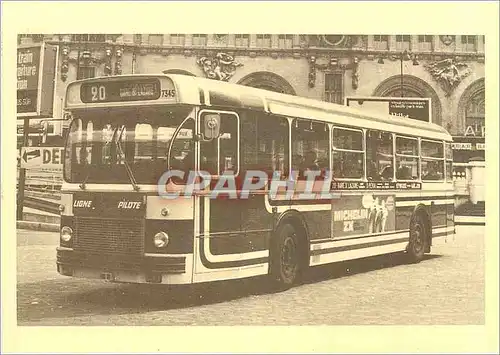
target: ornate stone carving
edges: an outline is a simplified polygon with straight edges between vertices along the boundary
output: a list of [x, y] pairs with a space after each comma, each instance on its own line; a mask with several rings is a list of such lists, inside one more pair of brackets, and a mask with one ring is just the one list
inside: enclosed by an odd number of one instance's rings
[[117, 48], [115, 52], [116, 59], [115, 63], [115, 67], [114, 74], [117, 75], [121, 75], [122, 73], [122, 57], [123, 51], [121, 48]]
[[314, 36], [309, 36], [309, 40], [312, 47], [326, 47], [349, 48], [355, 46], [358, 42], [362, 40], [361, 36], [353, 35], [329, 34], [323, 35], [316, 35], [316, 39]]
[[202, 68], [207, 78], [224, 81], [228, 81], [234, 74], [237, 67], [244, 65], [235, 61], [233, 56], [225, 53], [219, 52], [213, 57], [202, 57], [198, 59], [196, 63]]
[[314, 56], [310, 56], [309, 60], [310, 66], [310, 70], [308, 76], [308, 85], [311, 89], [312, 88], [315, 86], [316, 78], [316, 57]]
[[215, 45], [226, 45], [228, 44], [228, 40], [229, 36], [228, 34], [214, 34], [213, 39]]
[[112, 73], [112, 57], [113, 53], [111, 48], [107, 48], [105, 52], [106, 58], [105, 60], [104, 73], [106, 76], [110, 76]]
[[456, 36], [450, 35], [441, 35], [440, 38], [441, 42], [447, 46], [454, 42], [454, 37]]
[[363, 48], [366, 48], [368, 43], [368, 36], [366, 35], [353, 35], [348, 37], [352, 38], [351, 39], [353, 48], [354, 47]]
[[352, 82], [352, 87], [355, 91], [358, 88], [359, 84], [359, 59], [358, 57], [354, 57], [352, 61], [351, 67], [352, 71], [352, 76], [351, 74]]
[[426, 68], [434, 78], [435, 80], [439, 82], [445, 92], [448, 97], [455, 88], [456, 88], [463, 78], [467, 77], [471, 72], [471, 71], [467, 64], [456, 60], [451, 58], [450, 58], [434, 62], [425, 66]]
[[340, 46], [346, 40], [346, 36], [344, 35], [322, 35], [322, 39], [327, 45], [332, 46]]
[[318, 63], [316, 55], [310, 55], [309, 60], [310, 68], [308, 78], [308, 84], [311, 89], [315, 86], [316, 78], [316, 71], [317, 69], [325, 71], [338, 70], [346, 71], [347, 70], [351, 70], [352, 88], [356, 90], [359, 85], [359, 57], [353, 57], [350, 63], [346, 64], [339, 64], [338, 58], [331, 57], [328, 62], [324, 63]]
[[68, 73], [69, 67], [69, 55], [70, 51], [69, 47], [66, 46], [62, 48], [62, 53], [61, 72], [61, 79], [63, 82], [67, 80]]

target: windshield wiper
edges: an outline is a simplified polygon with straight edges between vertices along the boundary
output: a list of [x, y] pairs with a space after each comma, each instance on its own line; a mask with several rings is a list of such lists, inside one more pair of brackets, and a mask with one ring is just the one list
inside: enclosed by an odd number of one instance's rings
[[[86, 186], [86, 182], [87, 182], [90, 176], [90, 171], [91, 171], [90, 167], [88, 168], [87, 169], [87, 173], [85, 177], [79, 186], [82, 190], [85, 190]], [[85, 165], [87, 165], [86, 163]]]
[[125, 125], [123, 125], [117, 140], [115, 142], [121, 156], [123, 156], [123, 159], [127, 174], [132, 185], [135, 191], [139, 191], [139, 186], [138, 188], [137, 182], [134, 176], [129, 164], [128, 164], [126, 156], [121, 146], [121, 139], [123, 132], [125, 128]]
[[84, 178], [79, 186], [82, 190], [85, 190], [86, 188], [86, 183], [88, 180], [90, 176], [91, 170], [91, 165], [89, 164], [87, 164], [87, 150], [86, 152], [87, 147], [85, 146], [84, 145], [85, 151], [85, 158], [83, 161], [83, 165], [87, 168], [85, 178]]
[[[88, 169], [87, 167], [87, 172], [85, 178], [84, 178], [79, 186], [82, 190], [85, 190], [86, 188], [86, 183], [88, 180], [90, 176], [91, 171], [90, 166]], [[111, 140], [111, 142], [114, 138], [118, 129], [118, 127], [117, 126], [113, 132]], [[86, 162], [86, 160], [83, 161], [85, 161], [84, 165], [88, 166], [88, 164]]]

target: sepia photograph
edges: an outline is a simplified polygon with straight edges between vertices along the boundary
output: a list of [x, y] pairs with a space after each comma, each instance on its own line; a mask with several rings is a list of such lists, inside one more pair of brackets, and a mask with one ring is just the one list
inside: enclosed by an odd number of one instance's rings
[[[499, 303], [487, 294], [487, 260], [498, 267], [496, 230], [486, 222], [486, 205], [498, 203], [491, 184], [497, 185], [498, 158], [487, 153], [498, 150], [498, 116], [498, 73], [488, 71], [488, 62], [498, 68], [498, 33], [493, 38], [488, 27], [471, 32], [470, 26], [394, 28], [325, 25], [305, 31], [298, 25], [279, 27], [216, 26], [210, 21], [192, 29], [165, 24], [159, 26], [110, 26], [96, 31], [90, 22], [78, 27], [29, 26], [8, 32], [14, 42], [8, 58], [17, 65], [17, 104], [7, 132], [2, 114], [2, 237], [9, 210], [11, 244], [3, 246], [2, 276], [5, 271], [4, 256], [11, 258], [12, 300], [8, 305], [14, 327], [23, 332], [56, 327], [87, 329], [150, 329], [167, 343], [175, 338], [169, 331], [182, 327], [180, 342], [192, 341], [185, 332], [213, 326], [235, 328], [259, 326], [264, 334], [269, 327], [321, 326], [323, 336], [296, 331], [307, 342], [334, 335], [339, 326], [392, 326], [405, 333], [405, 342], [429, 342], [424, 338], [411, 340], [411, 327], [438, 326], [476, 334], [489, 323], [498, 326], [498, 308], [487, 314], [488, 302]], [[478, 334], [477, 351], [491, 348], [491, 338]], [[435, 348], [417, 344], [392, 349], [398, 352]], [[326, 344], [306, 351], [339, 351], [340, 347]], [[2, 94], [2, 111], [13, 99]], [[176, 351], [165, 345], [149, 351]], [[380, 344], [362, 351], [381, 351]], [[285, 348], [271, 344], [266, 351]], [[287, 22], [275, 13], [276, 23]], [[14, 178], [6, 183], [6, 170]], [[351, 332], [349, 343], [358, 341]]]

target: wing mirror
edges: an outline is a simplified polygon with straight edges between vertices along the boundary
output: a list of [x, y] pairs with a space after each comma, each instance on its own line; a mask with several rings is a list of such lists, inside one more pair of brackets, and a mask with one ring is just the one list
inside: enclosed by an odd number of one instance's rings
[[207, 113], [202, 115], [203, 128], [202, 130], [203, 138], [207, 140], [211, 140], [219, 137], [220, 133], [220, 127], [221, 119], [220, 114], [212, 113]]

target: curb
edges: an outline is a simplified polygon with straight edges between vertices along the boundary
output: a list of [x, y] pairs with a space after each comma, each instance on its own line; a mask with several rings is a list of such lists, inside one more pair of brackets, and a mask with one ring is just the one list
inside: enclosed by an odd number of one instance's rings
[[454, 219], [455, 223], [455, 225], [470, 225], [485, 226], [485, 216], [473, 216], [459, 215], [455, 215]]
[[41, 223], [55, 224], [59, 224], [60, 222], [60, 215], [41, 214], [37, 213], [29, 212], [23, 212], [23, 221]]
[[17, 229], [22, 229], [40, 231], [55, 232], [59, 232], [59, 228], [60, 228], [59, 224], [47, 223], [40, 222], [24, 221], [17, 221], [16, 225]]
[[485, 222], [455, 222], [455, 225], [458, 226], [485, 226]]

